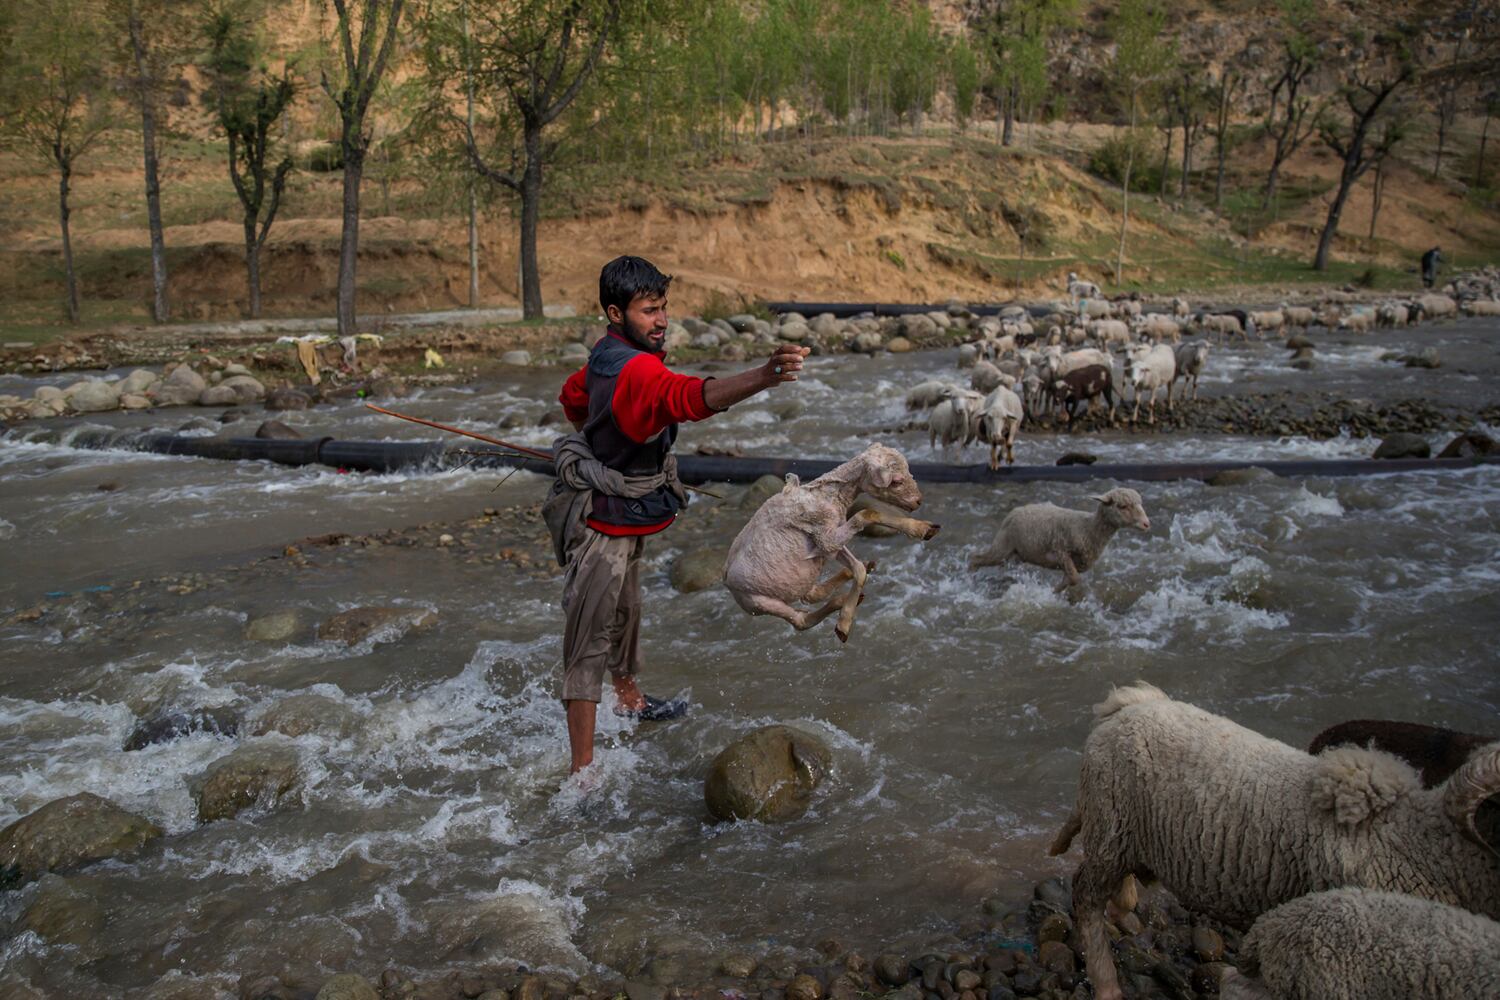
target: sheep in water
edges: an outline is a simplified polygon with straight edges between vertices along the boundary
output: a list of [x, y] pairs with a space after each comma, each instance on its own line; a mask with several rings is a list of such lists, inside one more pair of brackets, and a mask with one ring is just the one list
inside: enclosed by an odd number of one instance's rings
[[1025, 411], [1022, 401], [1009, 385], [1002, 384], [994, 389], [985, 399], [979, 415], [979, 440], [990, 445], [989, 469], [996, 470], [999, 466], [999, 453], [1003, 449], [1006, 464], [1014, 464], [1013, 445], [1019, 428], [1025, 417]]
[[[862, 493], [909, 512], [921, 505], [921, 493], [901, 452], [882, 444], [872, 444], [856, 457], [803, 486], [795, 475], [788, 475], [783, 490], [765, 501], [741, 530], [730, 548], [723, 582], [741, 608], [752, 615], [770, 614], [785, 620], [801, 631], [812, 627], [837, 610], [840, 614], [835, 631], [840, 641], [847, 641], [869, 569], [846, 546], [868, 524], [882, 524], [923, 542], [937, 535], [940, 526], [908, 517], [890, 515], [872, 508], [848, 514], [854, 502]], [[845, 567], [829, 579], [819, 582], [826, 562], [833, 557]], [[853, 580], [846, 593], [837, 593], [842, 583]], [[816, 606], [811, 610], [796, 609], [798, 603]]]
[[1258, 919], [1244, 939], [1238, 956], [1239, 970], [1227, 970], [1219, 986], [1222, 1000], [1444, 1000], [1455, 997], [1500, 997], [1500, 923], [1452, 906], [1397, 893], [1348, 888], [1308, 894], [1272, 909]]
[[1085, 746], [1076, 808], [1050, 849], [1061, 855], [1081, 831], [1085, 858], [1073, 881], [1074, 914], [1089, 976], [1099, 1000], [1119, 1000], [1122, 996], [1104, 927], [1104, 905], [1128, 875], [1158, 878], [1184, 906], [1242, 928], [1273, 907], [1309, 893], [1344, 886], [1403, 892], [1494, 916], [1500, 913], [1500, 869], [1479, 826], [1482, 804], [1500, 790], [1500, 742], [1481, 748], [1441, 786], [1425, 790], [1412, 767], [1389, 753], [1340, 746], [1315, 757], [1170, 697], [1147, 683], [1117, 689], [1093, 711], [1097, 720]]
[[1013, 558], [1044, 568], [1063, 570], [1064, 578], [1054, 589], [1058, 594], [1082, 582], [1079, 574], [1092, 566], [1117, 530], [1123, 527], [1134, 527], [1144, 532], [1150, 531], [1150, 523], [1138, 491], [1121, 487], [1091, 498], [1099, 505], [1093, 513], [1062, 508], [1050, 503], [1030, 504], [1013, 509], [1002, 521], [993, 544], [988, 550], [971, 558], [970, 569], [1002, 564]]

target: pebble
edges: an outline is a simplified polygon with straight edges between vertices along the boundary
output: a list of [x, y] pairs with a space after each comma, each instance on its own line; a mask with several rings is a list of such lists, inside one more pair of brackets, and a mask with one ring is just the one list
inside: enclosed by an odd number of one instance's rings
[[1191, 942], [1193, 950], [1202, 962], [1219, 962], [1224, 957], [1225, 947], [1222, 937], [1212, 929], [1198, 924], [1191, 930]]

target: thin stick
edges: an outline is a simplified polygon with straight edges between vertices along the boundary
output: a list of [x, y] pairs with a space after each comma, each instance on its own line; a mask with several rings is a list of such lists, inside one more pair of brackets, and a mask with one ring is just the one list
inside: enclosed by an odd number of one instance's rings
[[[366, 402], [365, 407], [376, 412], [450, 433], [471, 438], [514, 451], [527, 456], [550, 462], [554, 461], [553, 456], [549, 453], [514, 444], [497, 438], [389, 410]], [[686, 490], [722, 500], [723, 496], [708, 490], [683, 484]]]

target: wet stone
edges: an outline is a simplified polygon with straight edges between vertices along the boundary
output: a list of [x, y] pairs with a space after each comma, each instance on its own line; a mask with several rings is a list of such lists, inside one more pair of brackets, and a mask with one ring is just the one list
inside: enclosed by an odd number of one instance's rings
[[1378, 459], [1424, 458], [1430, 457], [1431, 446], [1424, 436], [1406, 432], [1396, 432], [1385, 437], [1375, 451], [1372, 457]]
[[315, 1000], [380, 1000], [380, 995], [364, 977], [356, 974], [341, 974], [333, 977], [323, 984], [316, 995]]
[[133, 752], [149, 746], [172, 741], [196, 732], [201, 732], [228, 737], [237, 735], [241, 721], [238, 713], [229, 707], [195, 709], [191, 711], [169, 710], [161, 711], [140, 722], [122, 745], [122, 751]]
[[1040, 994], [1042, 987], [1043, 974], [1035, 970], [1027, 970], [1016, 973], [1012, 981], [1012, 989], [1016, 995], [1024, 997], [1034, 997]]
[[982, 978], [980, 974], [970, 969], [964, 969], [956, 972], [952, 979], [953, 987], [960, 991], [974, 991], [982, 985]]
[[302, 627], [301, 613], [295, 609], [281, 609], [252, 619], [245, 625], [244, 636], [247, 640], [266, 642], [286, 642], [295, 637]]
[[742, 953], [733, 953], [723, 957], [719, 964], [719, 970], [721, 974], [734, 978], [746, 979], [754, 972], [756, 963], [753, 957]]
[[209, 822], [231, 818], [254, 805], [275, 805], [301, 781], [299, 757], [293, 749], [278, 747], [247, 746], [215, 761], [205, 770], [195, 791], [200, 822]]
[[705, 801], [711, 814], [719, 820], [754, 819], [764, 822], [778, 822], [796, 818], [806, 810], [812, 793], [824, 779], [831, 765], [831, 756], [825, 744], [815, 736], [779, 724], [753, 731], [726, 747], [712, 762], [705, 784]]
[[1046, 941], [1041, 944], [1038, 953], [1038, 962], [1044, 968], [1052, 972], [1071, 974], [1075, 969], [1075, 958], [1071, 949], [1061, 941]]
[[276, 732], [294, 738], [317, 732], [332, 734], [342, 738], [352, 735], [359, 726], [359, 717], [352, 709], [330, 697], [312, 693], [304, 693], [281, 699], [265, 711], [256, 722], [253, 731], [256, 736]]
[[51, 874], [43, 876], [33, 897], [20, 918], [20, 927], [32, 932], [50, 943], [85, 947], [94, 942], [105, 927], [106, 915], [103, 907], [92, 895], [77, 888], [64, 878]]
[[318, 638], [327, 641], [337, 641], [352, 645], [357, 644], [378, 631], [397, 628], [403, 625], [410, 629], [420, 629], [435, 623], [438, 613], [422, 607], [391, 607], [361, 607], [340, 613], [322, 623], [318, 630]]
[[133, 856], [148, 842], [161, 836], [163, 831], [154, 824], [90, 793], [80, 793], [47, 804], [0, 831], [0, 888], [17, 886], [48, 871], [63, 872], [108, 858]]
[[728, 553], [726, 549], [711, 547], [707, 548], [694, 548], [683, 553], [674, 560], [669, 575], [670, 583], [679, 593], [688, 594], [708, 589], [716, 585], [722, 577]]
[[1224, 942], [1218, 933], [1209, 928], [1199, 925], [1192, 928], [1191, 935], [1191, 942], [1193, 951], [1202, 962], [1218, 962], [1224, 957]]
[[1072, 903], [1072, 895], [1071, 888], [1067, 881], [1059, 877], [1045, 879], [1034, 888], [1034, 898], [1058, 912], [1065, 913], [1071, 911]]
[[1072, 920], [1064, 913], [1049, 913], [1041, 922], [1037, 930], [1036, 938], [1039, 943], [1059, 941], [1065, 941], [1072, 928]]
[[879, 980], [889, 986], [894, 987], [902, 986], [910, 980], [911, 976], [906, 963], [901, 957], [891, 953], [882, 953], [875, 958], [874, 965], [874, 971]]

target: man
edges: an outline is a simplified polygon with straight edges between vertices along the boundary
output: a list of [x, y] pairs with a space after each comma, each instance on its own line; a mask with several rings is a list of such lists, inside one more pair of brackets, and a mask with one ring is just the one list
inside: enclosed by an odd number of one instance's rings
[[1437, 269], [1441, 261], [1440, 247], [1436, 246], [1424, 253], [1421, 259], [1421, 269], [1424, 288], [1432, 288], [1435, 282]]
[[567, 379], [558, 398], [577, 433], [559, 442], [555, 496], [575, 496], [579, 514], [568, 514], [562, 529], [552, 526], [560, 558], [566, 561], [563, 602], [565, 613], [563, 688], [573, 774], [592, 764], [596, 713], [605, 672], [610, 672], [620, 711], [644, 718], [661, 717], [663, 703], [642, 694], [635, 679], [641, 665], [639, 566], [645, 538], [669, 527], [686, 502], [670, 451], [680, 422], [702, 420], [764, 390], [796, 380], [808, 348], [780, 345], [765, 364], [722, 379], [703, 379], [671, 372], [662, 360], [667, 329], [667, 292], [671, 278], [640, 257], [621, 256], [605, 265], [600, 276], [600, 301], [610, 325], [582, 368]]

